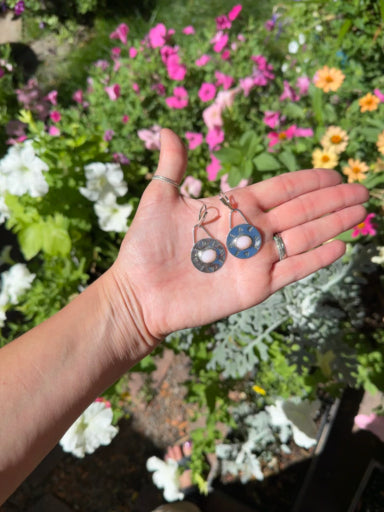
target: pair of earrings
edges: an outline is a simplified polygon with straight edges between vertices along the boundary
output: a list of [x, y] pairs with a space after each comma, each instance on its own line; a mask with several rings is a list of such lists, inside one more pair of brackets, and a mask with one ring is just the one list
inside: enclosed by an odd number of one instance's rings
[[[249, 223], [243, 213], [237, 208], [233, 207], [228, 197], [222, 192], [219, 199], [231, 210], [229, 221], [229, 232], [227, 236], [226, 245], [229, 252], [234, 256], [241, 259], [246, 259], [252, 257], [260, 250], [262, 243], [262, 238], [258, 229]], [[220, 269], [224, 263], [226, 258], [226, 251], [224, 245], [210, 235], [204, 225], [204, 221], [208, 212], [206, 205], [204, 203], [199, 213], [199, 220], [193, 229], [193, 246], [191, 254], [191, 259], [193, 264], [200, 272], [211, 273]], [[233, 214], [237, 212], [244, 218], [245, 223], [239, 224], [233, 227]], [[209, 237], [196, 241], [196, 233], [199, 228], [204, 230]]]

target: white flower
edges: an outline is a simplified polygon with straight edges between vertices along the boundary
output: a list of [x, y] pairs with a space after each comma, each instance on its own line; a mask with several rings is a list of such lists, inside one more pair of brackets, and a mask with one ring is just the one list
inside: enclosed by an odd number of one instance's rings
[[85, 454], [92, 454], [98, 447], [108, 445], [118, 432], [118, 428], [112, 425], [113, 413], [111, 407], [106, 403], [102, 401], [95, 401], [89, 406], [67, 431], [59, 442], [65, 452], [71, 452], [75, 457], [83, 458]]
[[0, 306], [0, 329], [5, 325], [6, 315], [4, 308]]
[[285, 401], [278, 399], [274, 405], [265, 407], [271, 418], [271, 424], [280, 430], [280, 438], [283, 444], [288, 441], [290, 434], [290, 429], [292, 429], [293, 440], [299, 446], [308, 449], [316, 444], [317, 428], [312, 418], [319, 408], [319, 402], [316, 400], [312, 402], [305, 400], [293, 399]]
[[101, 201], [95, 203], [94, 207], [99, 223], [100, 228], [105, 231], [109, 231], [122, 232], [127, 230], [127, 220], [132, 211], [133, 207], [130, 204], [120, 205], [116, 202], [116, 198], [111, 192]]
[[163, 494], [164, 498], [169, 502], [172, 502], [183, 499], [184, 495], [180, 490], [178, 467], [178, 462], [170, 458], [164, 461], [152, 455], [147, 461], [146, 466], [147, 470], [153, 472], [152, 479], [157, 488], [164, 489]]
[[123, 196], [127, 191], [127, 186], [123, 178], [123, 172], [119, 163], [107, 163], [95, 162], [85, 166], [86, 187], [80, 187], [80, 192], [83, 196], [92, 201], [96, 201], [103, 200], [108, 194], [112, 193], [116, 196]]
[[9, 218], [10, 214], [9, 210], [5, 202], [5, 200], [4, 196], [1, 195], [1, 190], [0, 192], [0, 224], [4, 223], [7, 218]]
[[1, 275], [1, 280], [0, 307], [10, 304], [17, 304], [19, 297], [31, 287], [31, 284], [35, 277], [35, 274], [30, 273], [26, 265], [20, 263], [12, 266], [8, 271], [4, 271]]
[[298, 52], [299, 46], [298, 42], [294, 41], [291, 41], [288, 45], [288, 52], [292, 54], [296, 54]]
[[20, 196], [27, 193], [32, 197], [40, 197], [48, 192], [48, 185], [42, 173], [48, 170], [47, 164], [36, 155], [32, 145], [32, 141], [26, 141], [22, 144], [13, 145], [5, 156], [0, 162], [0, 174], [1, 188], [9, 192], [14, 195]]
[[306, 39], [304, 34], [300, 33], [298, 36], [298, 40], [301, 46], [302, 45], [305, 43]]
[[384, 246], [377, 246], [378, 252], [379, 252], [378, 255], [372, 257], [371, 260], [372, 262], [380, 265], [384, 265]]

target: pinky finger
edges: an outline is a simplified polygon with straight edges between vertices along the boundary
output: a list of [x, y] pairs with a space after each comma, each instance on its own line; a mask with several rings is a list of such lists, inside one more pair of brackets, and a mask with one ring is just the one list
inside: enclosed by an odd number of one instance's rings
[[276, 263], [272, 271], [272, 293], [285, 286], [301, 279], [331, 264], [341, 257], [345, 252], [345, 243], [339, 240], [333, 240], [310, 251], [293, 256]]

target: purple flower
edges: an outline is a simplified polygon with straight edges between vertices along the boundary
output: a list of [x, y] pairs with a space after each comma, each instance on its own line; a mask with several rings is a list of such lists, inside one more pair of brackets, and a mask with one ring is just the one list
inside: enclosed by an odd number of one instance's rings
[[25, 8], [25, 4], [23, 0], [21, 0], [17, 2], [14, 8], [14, 12], [16, 16], [19, 16], [24, 12]]
[[109, 129], [110, 130], [106, 130], [103, 137], [104, 141], [111, 141], [115, 133], [113, 130]]

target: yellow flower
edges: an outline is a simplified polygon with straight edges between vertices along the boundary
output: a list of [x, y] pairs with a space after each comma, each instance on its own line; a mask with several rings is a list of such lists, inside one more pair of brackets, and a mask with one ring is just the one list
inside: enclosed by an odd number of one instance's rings
[[324, 149], [329, 149], [333, 150], [337, 154], [342, 152], [346, 149], [349, 138], [347, 134], [344, 130], [339, 127], [335, 126], [330, 126], [324, 135], [321, 140], [321, 144]]
[[361, 112], [369, 111], [373, 111], [377, 109], [380, 102], [379, 98], [371, 93], [367, 93], [366, 95], [359, 99], [358, 104], [359, 102]]
[[257, 385], [254, 385], [252, 388], [255, 392], [264, 396], [266, 395], [266, 391], [262, 388]]
[[330, 68], [327, 66], [322, 67], [324, 68], [319, 69], [316, 73], [314, 78], [314, 82], [315, 86], [323, 90], [324, 92], [335, 91], [340, 87], [344, 80], [345, 76], [339, 69], [334, 68]]
[[377, 173], [382, 172], [384, 171], [384, 160], [378, 158], [373, 168], [373, 172]]
[[380, 153], [384, 154], [384, 131], [379, 134], [378, 139], [376, 144]]
[[329, 148], [327, 149], [322, 149], [318, 148], [313, 151], [312, 156], [312, 162], [314, 168], [319, 168], [332, 169], [337, 165], [338, 161], [338, 157], [334, 150]]
[[356, 181], [360, 181], [364, 180], [369, 169], [367, 165], [363, 162], [357, 159], [348, 159], [348, 166], [344, 167], [342, 171], [348, 178], [349, 183]]

